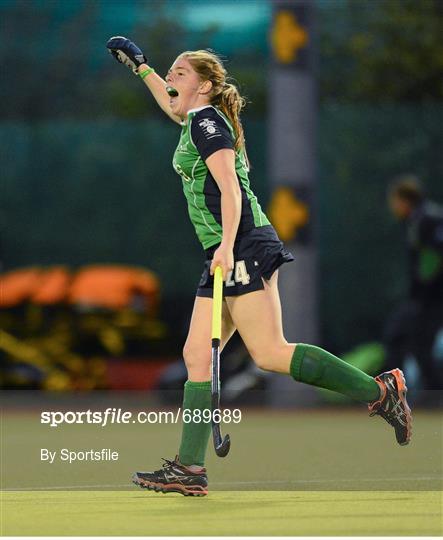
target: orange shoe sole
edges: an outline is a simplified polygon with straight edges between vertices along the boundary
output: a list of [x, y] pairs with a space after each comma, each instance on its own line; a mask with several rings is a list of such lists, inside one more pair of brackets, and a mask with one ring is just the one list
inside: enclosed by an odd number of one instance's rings
[[181, 484], [176, 483], [166, 484], [152, 482], [141, 479], [134, 475], [133, 479], [133, 483], [145, 489], [152, 491], [164, 493], [175, 492], [180, 493], [185, 496], [204, 496], [208, 494], [208, 489], [198, 485], [190, 487], [189, 488]]
[[405, 378], [403, 372], [398, 368], [391, 371], [395, 378], [397, 382], [398, 393], [401, 401], [405, 409], [406, 415], [406, 419], [407, 437], [405, 442], [398, 444], [405, 445], [409, 444], [412, 434], [412, 417], [411, 410], [406, 400], [406, 396], [407, 390]]

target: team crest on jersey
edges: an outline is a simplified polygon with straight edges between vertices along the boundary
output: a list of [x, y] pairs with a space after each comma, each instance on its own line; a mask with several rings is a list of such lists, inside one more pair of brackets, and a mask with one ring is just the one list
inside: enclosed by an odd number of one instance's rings
[[205, 118], [199, 122], [199, 125], [202, 129], [207, 139], [209, 139], [217, 136], [221, 136], [221, 134], [215, 121], [208, 118]]

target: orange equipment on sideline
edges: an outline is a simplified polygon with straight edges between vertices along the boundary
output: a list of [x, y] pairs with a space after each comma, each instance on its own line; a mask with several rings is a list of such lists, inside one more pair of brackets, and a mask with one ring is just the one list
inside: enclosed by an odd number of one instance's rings
[[159, 279], [151, 272], [140, 268], [108, 265], [95, 265], [82, 268], [76, 275], [70, 288], [68, 301], [72, 304], [92, 308], [102, 308], [114, 310], [118, 310], [135, 304], [142, 303], [147, 312], [152, 314], [156, 309], [159, 299]]
[[50, 305], [57, 304], [65, 300], [70, 282], [70, 273], [66, 268], [62, 267], [41, 268], [35, 267], [14, 270], [6, 273], [1, 276], [0, 308], [5, 309], [13, 307], [25, 302], [30, 302], [42, 305]]

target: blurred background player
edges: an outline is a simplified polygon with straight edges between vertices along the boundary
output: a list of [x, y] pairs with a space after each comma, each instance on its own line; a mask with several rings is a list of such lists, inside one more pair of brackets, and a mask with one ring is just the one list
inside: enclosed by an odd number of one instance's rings
[[407, 297], [397, 306], [388, 319], [385, 326], [385, 343], [387, 351], [387, 367], [402, 365], [408, 354], [412, 354], [418, 364], [424, 390], [438, 390], [443, 388], [442, 368], [434, 358], [434, 346], [438, 333], [443, 326], [443, 207], [425, 197], [424, 191], [418, 179], [412, 175], [405, 175], [393, 180], [388, 192], [388, 202], [393, 216], [404, 224], [405, 234], [409, 256], [409, 292]]

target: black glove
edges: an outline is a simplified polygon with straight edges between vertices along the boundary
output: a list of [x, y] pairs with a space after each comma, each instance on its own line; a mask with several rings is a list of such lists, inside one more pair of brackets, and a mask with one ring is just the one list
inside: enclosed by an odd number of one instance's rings
[[131, 68], [133, 72], [137, 75], [139, 66], [148, 62], [142, 51], [132, 42], [128, 39], [122, 36], [116, 36], [109, 39], [106, 46], [117, 61], [126, 65]]

